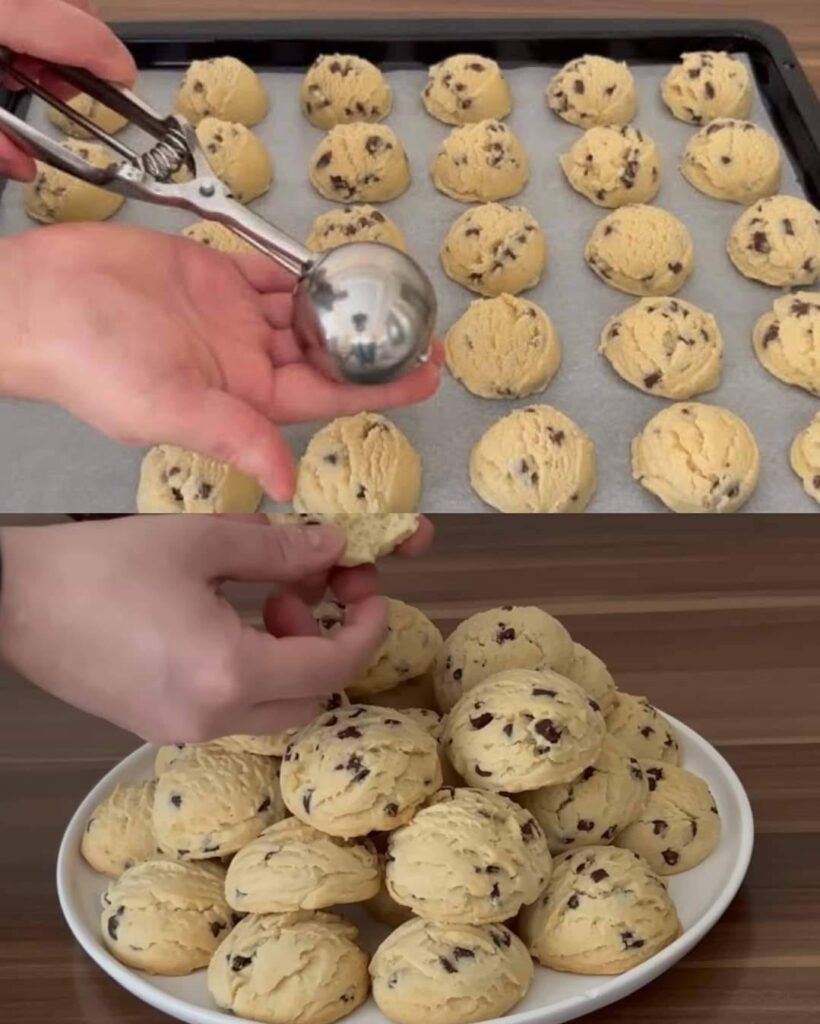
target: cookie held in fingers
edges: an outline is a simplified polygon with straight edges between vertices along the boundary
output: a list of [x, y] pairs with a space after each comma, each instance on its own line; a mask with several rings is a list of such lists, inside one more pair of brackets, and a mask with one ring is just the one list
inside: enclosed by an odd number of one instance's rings
[[344, 567], [353, 567], [364, 564], [371, 564], [388, 555], [417, 532], [420, 516], [416, 513], [274, 513], [267, 516], [272, 525], [284, 524], [315, 525], [326, 523], [337, 527], [343, 531], [347, 539], [346, 549], [338, 564]]
[[[292, 727], [273, 733], [259, 735], [247, 734], [235, 734], [212, 741], [216, 746], [231, 750], [265, 756], [279, 758], [283, 756], [287, 746], [298, 731], [298, 727]], [[334, 710], [350, 703], [344, 691], [329, 694], [317, 702], [317, 714]]]

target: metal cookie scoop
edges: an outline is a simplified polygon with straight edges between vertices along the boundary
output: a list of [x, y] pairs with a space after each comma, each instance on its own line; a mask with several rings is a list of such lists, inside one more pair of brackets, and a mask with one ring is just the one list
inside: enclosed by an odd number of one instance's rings
[[[294, 293], [293, 328], [307, 361], [331, 379], [367, 384], [391, 380], [428, 361], [436, 313], [436, 297], [429, 278], [415, 261], [402, 252], [378, 243], [354, 243], [317, 255], [234, 199], [224, 184], [214, 176], [192, 126], [180, 115], [161, 116], [129, 90], [103, 81], [79, 68], [51, 65], [48, 70], [118, 113], [158, 141], [148, 152], [138, 153], [60, 100], [14, 64], [14, 53], [0, 46], [0, 72], [13, 77], [124, 158], [104, 168], [96, 168], [20, 118], [0, 107], [0, 127], [41, 161], [95, 185], [138, 200], [190, 210], [208, 220], [220, 222], [298, 277]], [[186, 167], [192, 180], [174, 183], [170, 177]]]

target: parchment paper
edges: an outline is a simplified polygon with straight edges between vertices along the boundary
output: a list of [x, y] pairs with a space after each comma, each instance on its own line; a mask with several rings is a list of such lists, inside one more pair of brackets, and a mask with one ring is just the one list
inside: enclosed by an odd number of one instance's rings
[[[388, 413], [421, 452], [424, 468], [422, 510], [443, 512], [490, 511], [469, 487], [468, 462], [471, 447], [493, 422], [516, 407], [542, 400], [569, 414], [593, 437], [598, 455], [599, 488], [590, 512], [658, 512], [664, 507], [631, 479], [629, 441], [666, 402], [643, 394], [621, 380], [597, 352], [600, 329], [611, 315], [636, 300], [601, 283], [582, 261], [585, 242], [596, 221], [606, 213], [575, 193], [566, 182], [557, 160], [581, 134], [547, 110], [543, 90], [554, 69], [544, 66], [509, 70], [515, 108], [509, 122], [525, 143], [531, 164], [530, 182], [522, 194], [508, 202], [526, 205], [544, 227], [550, 247], [549, 267], [541, 283], [526, 296], [544, 307], [555, 322], [564, 348], [561, 369], [542, 397], [510, 401], [483, 400], [473, 396], [447, 374], [439, 394], [426, 404]], [[805, 512], [817, 509], [788, 466], [788, 450], [792, 439], [820, 407], [816, 398], [773, 379], [758, 363], [749, 341], [754, 323], [780, 293], [747, 280], [735, 271], [725, 253], [726, 236], [743, 207], [705, 197], [687, 184], [676, 167], [692, 128], [672, 118], [660, 100], [660, 84], [666, 65], [634, 65], [641, 105], [635, 124], [656, 139], [662, 159], [662, 187], [656, 202], [682, 218], [693, 234], [697, 269], [679, 294], [716, 315], [725, 341], [723, 383], [701, 400], [725, 405], [743, 417], [753, 430], [762, 451], [761, 485], [744, 510], [751, 512]], [[6, 400], [0, 403], [0, 512], [98, 511], [132, 511], [142, 451], [110, 442], [59, 409]], [[440, 301], [439, 331], [442, 335], [475, 296], [445, 278], [437, 254], [447, 228], [466, 207], [440, 194], [430, 182], [429, 165], [448, 128], [425, 114], [418, 97], [426, 79], [426, 69], [388, 71], [396, 102], [388, 122], [406, 145], [414, 179], [408, 193], [383, 207], [405, 231], [412, 253], [433, 277]], [[303, 120], [297, 101], [301, 72], [263, 73], [272, 100], [270, 116], [256, 129], [274, 155], [276, 180], [269, 194], [253, 204], [259, 212], [302, 239], [315, 216], [332, 206], [314, 192], [307, 179], [308, 160], [323, 134]], [[128, 200], [114, 220], [174, 232], [192, 220], [190, 216]], [[139, 82], [142, 95], [161, 110], [169, 110], [181, 71], [144, 71]], [[21, 208], [20, 186], [10, 184], [0, 200], [0, 234], [8, 235], [32, 228]], [[289, 428], [286, 434], [298, 456], [319, 423]], [[782, 191], [802, 196], [794, 171], [785, 160]], [[750, 118], [773, 131], [769, 115], [758, 95]], [[39, 126], [47, 123], [37, 102], [29, 115]]]

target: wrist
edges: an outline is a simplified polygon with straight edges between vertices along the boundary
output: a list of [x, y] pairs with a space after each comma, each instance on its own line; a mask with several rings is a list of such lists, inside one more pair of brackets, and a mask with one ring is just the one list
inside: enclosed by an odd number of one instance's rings
[[32, 397], [30, 377], [31, 349], [26, 312], [26, 271], [28, 245], [24, 237], [0, 239], [0, 307], [3, 327], [0, 333], [0, 397]]

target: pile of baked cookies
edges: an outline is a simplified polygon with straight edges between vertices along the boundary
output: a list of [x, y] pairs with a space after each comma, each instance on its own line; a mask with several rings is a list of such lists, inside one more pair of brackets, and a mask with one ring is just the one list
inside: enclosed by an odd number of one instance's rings
[[[760, 464], [759, 448], [747, 423], [727, 408], [692, 400], [719, 385], [724, 342], [713, 314], [675, 296], [694, 269], [694, 247], [685, 223], [653, 203], [662, 182], [659, 154], [653, 139], [632, 124], [638, 109], [636, 83], [627, 65], [596, 55], [570, 60], [546, 85], [547, 104], [555, 114], [584, 131], [559, 161], [570, 186], [596, 206], [609, 210], [591, 232], [584, 253], [589, 268], [606, 284], [639, 299], [603, 326], [599, 350], [620, 377], [642, 392], [671, 400], [632, 441], [632, 476], [675, 512], [730, 512], [742, 507], [757, 486]], [[547, 312], [519, 294], [539, 283], [547, 262], [548, 244], [543, 230], [526, 207], [503, 204], [523, 190], [530, 173], [523, 143], [505, 121], [514, 106], [509, 83], [498, 63], [481, 55], [457, 54], [432, 67], [420, 100], [428, 114], [453, 127], [431, 163], [434, 187], [469, 208], [453, 222], [440, 248], [444, 273], [480, 296], [446, 333], [446, 358], [451, 374], [482, 399], [517, 399], [542, 393], [561, 366], [561, 340]], [[788, 289], [758, 321], [752, 347], [765, 369], [786, 383], [820, 395], [820, 297], [808, 289], [820, 279], [820, 214], [807, 200], [779, 193], [782, 158], [778, 140], [748, 118], [754, 93], [746, 64], [726, 52], [685, 53], [664, 79], [661, 96], [674, 116], [696, 127], [682, 155], [679, 169], [691, 185], [708, 196], [746, 206], [726, 240], [729, 257], [740, 274], [778, 289]], [[378, 205], [405, 192], [411, 173], [403, 143], [383, 120], [392, 112], [391, 87], [379, 68], [355, 55], [323, 55], [308, 69], [300, 89], [303, 115], [324, 133], [310, 160], [309, 179], [318, 193], [339, 206], [317, 217], [306, 241], [317, 252], [355, 241], [375, 241], [407, 250], [405, 235]], [[580, 512], [592, 498], [598, 481], [593, 440], [570, 417], [548, 404], [519, 407], [490, 427], [474, 446], [470, 462], [471, 485], [484, 502], [503, 512]], [[413, 511], [421, 496], [421, 459], [409, 440], [384, 417], [365, 413], [332, 421], [314, 435], [302, 459], [294, 506], [299, 512], [361, 512]], [[269, 101], [258, 75], [234, 57], [193, 62], [183, 78], [175, 105], [193, 124], [215, 172], [244, 203], [264, 194], [274, 178], [270, 156], [251, 128], [266, 116]], [[263, 497], [255, 482], [196, 454], [162, 445], [145, 458], [138, 497], [140, 511], [248, 511]], [[42, 167], [27, 194], [26, 209], [36, 220], [101, 219], [115, 212], [122, 199]], [[820, 501], [820, 417], [816, 417], [795, 439], [790, 459], [808, 494]], [[200, 222], [185, 229], [184, 235], [217, 249], [237, 252], [247, 246], [222, 225]], [[76, 99], [83, 113], [114, 131], [123, 124], [86, 97]], [[65, 143], [93, 163], [108, 160], [103, 147], [80, 138]], [[64, 131], [76, 130], [57, 113], [54, 120]]]
[[[112, 954], [129, 967], [160, 975], [183, 975], [207, 967], [207, 986], [217, 1006], [243, 1017], [280, 1024], [328, 1024], [351, 1013], [372, 994], [383, 1015], [402, 1024], [456, 1024], [503, 1016], [525, 996], [533, 980], [534, 964], [581, 974], [618, 974], [638, 965], [672, 942], [683, 930], [664, 878], [699, 865], [719, 843], [720, 819], [707, 783], [684, 768], [674, 728], [645, 698], [619, 691], [603, 661], [572, 639], [561, 623], [539, 607], [504, 607], [481, 611], [462, 622], [446, 640], [421, 610], [390, 599], [390, 634], [365, 671], [343, 693], [327, 697], [316, 719], [302, 730], [159, 748], [152, 780], [116, 788], [93, 813], [81, 844], [89, 865], [112, 877], [102, 897], [101, 937]], [[344, 910], [355, 903], [391, 929], [370, 957]], [[344, 608], [329, 602], [315, 610], [322, 631], [333, 631], [344, 618]]]

